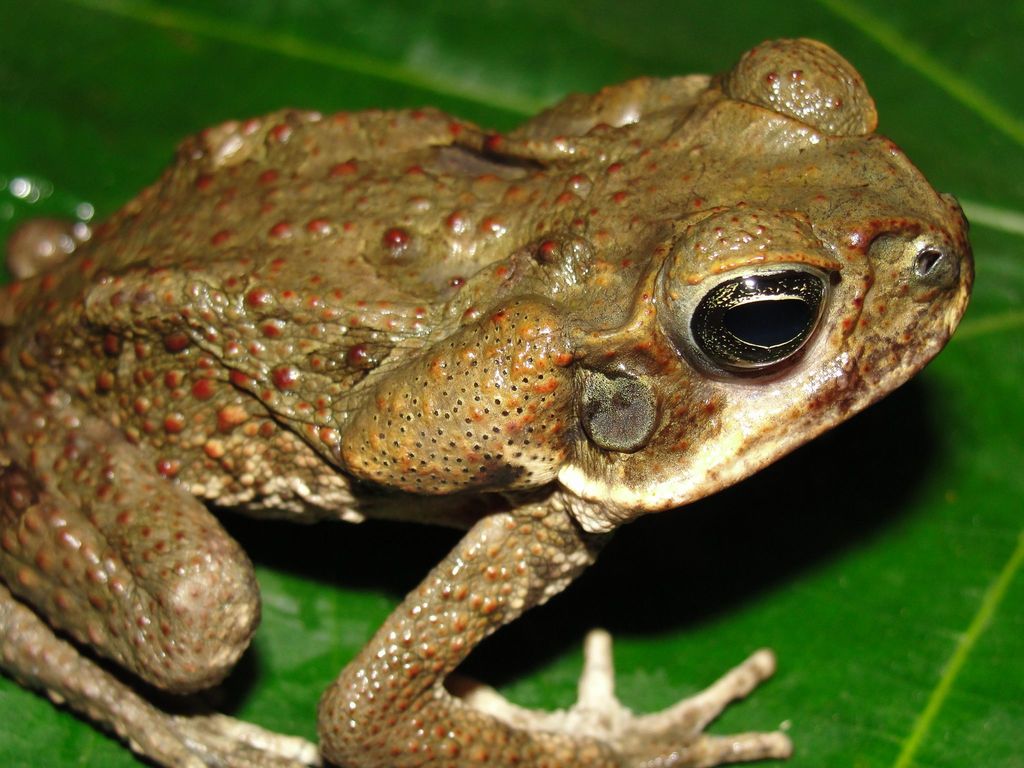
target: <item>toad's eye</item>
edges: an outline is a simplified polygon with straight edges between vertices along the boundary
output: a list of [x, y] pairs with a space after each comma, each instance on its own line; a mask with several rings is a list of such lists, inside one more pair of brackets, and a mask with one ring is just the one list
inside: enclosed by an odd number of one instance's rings
[[825, 274], [816, 269], [803, 266], [752, 273], [724, 280], [714, 285], [699, 299], [690, 317], [688, 347], [695, 347], [712, 367], [740, 374], [755, 374], [774, 367], [796, 355], [812, 336], [822, 316], [828, 293], [828, 281]]

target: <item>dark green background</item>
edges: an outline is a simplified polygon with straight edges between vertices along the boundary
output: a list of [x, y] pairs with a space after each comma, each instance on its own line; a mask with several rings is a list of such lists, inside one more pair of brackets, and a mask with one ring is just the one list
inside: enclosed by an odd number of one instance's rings
[[[619, 693], [630, 706], [649, 711], [689, 694], [761, 644], [777, 649], [781, 666], [776, 679], [713, 726], [719, 732], [787, 726], [799, 749], [791, 766], [1024, 767], [1024, 449], [1024, 84], [1024, 4], [963, 4], [945, 0], [763, 3], [453, 0], [429, 2], [25, 0], [3, 3], [0, 15], [0, 236], [18, 220], [44, 212], [68, 215], [85, 200], [106, 216], [157, 175], [181, 136], [217, 121], [293, 105], [326, 110], [435, 104], [493, 127], [507, 127], [568, 91], [589, 90], [633, 75], [720, 71], [762, 38], [804, 35], [830, 42], [860, 69], [878, 103], [882, 131], [895, 139], [939, 188], [959, 195], [972, 221], [978, 276], [974, 300], [957, 337], [925, 374], [875, 408], [735, 489], [681, 511], [648, 518], [623, 530], [597, 566], [563, 596], [498, 635], [473, 656], [470, 669], [524, 705], [549, 706], [571, 703], [584, 631], [602, 625], [618, 634]], [[223, 693], [222, 707], [269, 727], [312, 737], [318, 693], [453, 540], [451, 533], [397, 525], [297, 527], [228, 521], [254, 555], [265, 592], [265, 620], [250, 654]], [[0, 765], [123, 766], [135, 763], [119, 745], [7, 681], [0, 680]], [[43, 198], [27, 204], [8, 191], [19, 176], [32, 179]]]

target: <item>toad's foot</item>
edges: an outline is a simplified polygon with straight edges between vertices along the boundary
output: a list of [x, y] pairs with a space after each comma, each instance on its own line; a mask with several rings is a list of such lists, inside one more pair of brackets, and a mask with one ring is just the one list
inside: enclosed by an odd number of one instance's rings
[[632, 766], [685, 767], [696, 768], [771, 758], [786, 758], [792, 754], [792, 746], [788, 737], [780, 732], [739, 734], [721, 737], [703, 734], [704, 729], [730, 703], [749, 694], [758, 684], [772, 675], [775, 668], [774, 654], [767, 650], [758, 651], [702, 692], [658, 713], [637, 716], [620, 703], [614, 693], [614, 676], [610, 634], [596, 629], [586, 637], [584, 669], [579, 682], [577, 702], [567, 710], [540, 712], [523, 708], [509, 702], [494, 689], [463, 678], [452, 679], [448, 686], [469, 705], [521, 729], [588, 736], [612, 746]]
[[224, 768], [293, 768], [321, 766], [318, 746], [304, 739], [271, 732], [249, 723], [219, 714], [196, 716], [176, 716], [171, 719], [171, 731], [190, 751], [190, 765]]

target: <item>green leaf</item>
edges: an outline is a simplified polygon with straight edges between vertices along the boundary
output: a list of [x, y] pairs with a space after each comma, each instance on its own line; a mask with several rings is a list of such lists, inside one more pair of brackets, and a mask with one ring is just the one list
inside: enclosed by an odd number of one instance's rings
[[[622, 531], [594, 568], [564, 595], [499, 633], [471, 658], [471, 670], [526, 706], [565, 705], [572, 700], [582, 635], [594, 625], [616, 632], [620, 693], [629, 705], [649, 711], [695, 691], [759, 645], [772, 646], [781, 658], [777, 678], [721, 718], [716, 732], [775, 728], [785, 720], [798, 750], [790, 766], [1007, 768], [1024, 766], [1024, 523], [1024, 257], [1024, 11], [1019, 4], [982, 4], [967, 14], [951, 0], [759, 3], [537, 0], [445, 3], [302, 0], [34, 0], [6, 6], [0, 26], [0, 237], [27, 216], [74, 213], [86, 201], [104, 218], [159, 173], [180, 137], [218, 121], [292, 105], [328, 110], [434, 104], [493, 127], [506, 128], [569, 90], [588, 90], [635, 75], [719, 71], [759, 40], [781, 36], [814, 36], [836, 47], [860, 69], [878, 103], [882, 131], [898, 142], [938, 187], [960, 196], [972, 221], [978, 276], [972, 307], [952, 344], [920, 378], [863, 415], [745, 483], [691, 508], [646, 518]], [[395, 525], [297, 527], [232, 520], [228, 524], [254, 556], [265, 595], [265, 619], [250, 654], [222, 692], [224, 709], [268, 727], [313, 737], [318, 695], [402, 596], [455, 541], [450, 532]], [[4, 679], [0, 690], [0, 763], [9, 766], [131, 766], [136, 762], [118, 743]]]

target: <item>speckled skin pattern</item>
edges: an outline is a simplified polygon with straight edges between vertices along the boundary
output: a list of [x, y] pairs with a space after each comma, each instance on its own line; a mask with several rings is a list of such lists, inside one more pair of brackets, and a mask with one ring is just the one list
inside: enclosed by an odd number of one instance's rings
[[[656, 720], [587, 717], [589, 693], [564, 722], [519, 710], [486, 693], [458, 699], [443, 682], [483, 637], [558, 592], [592, 561], [611, 530], [642, 514], [674, 508], [734, 483], [869, 404], [909, 378], [943, 347], [965, 308], [973, 275], [965, 221], [954, 199], [935, 192], [892, 142], [875, 134], [875, 108], [855, 70], [828, 47], [809, 41], [776, 41], [756, 47], [725, 75], [636, 80], [563, 102], [504, 136], [432, 110], [329, 115], [291, 111], [211, 128], [184, 142], [169, 170], [75, 249], [0, 293], [0, 648], [5, 672], [108, 727], [157, 764], [294, 766], [316, 761], [308, 746], [222, 718], [168, 716], [76, 649], [84, 646], [158, 688], [185, 693], [217, 683], [243, 652], [259, 618], [258, 594], [250, 563], [202, 502], [293, 519], [399, 518], [464, 527], [465, 538], [406, 599], [322, 697], [321, 748], [326, 759], [355, 768], [386, 767], [707, 765], [788, 754], [780, 734], [747, 734], [719, 741], [699, 734], [714, 712], [693, 701]], [[749, 371], [719, 359], [712, 296], [728, 296], [732, 279], [765, 276], [810, 318], [795, 351]], [[771, 673], [770, 655], [761, 653], [716, 687], [717, 710]], [[10, 245], [20, 264], [64, 230], [43, 225]]]

